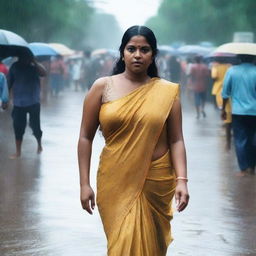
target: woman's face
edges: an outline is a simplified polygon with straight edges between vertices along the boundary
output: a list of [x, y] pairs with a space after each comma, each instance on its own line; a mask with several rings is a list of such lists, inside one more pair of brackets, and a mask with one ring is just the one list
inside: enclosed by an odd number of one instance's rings
[[153, 60], [153, 54], [151, 46], [149, 44], [144, 36], [137, 35], [139, 36], [133, 36], [127, 44], [124, 49], [124, 60], [126, 68], [127, 69], [132, 72], [137, 73], [142, 73], [147, 72], [148, 68], [152, 62]]

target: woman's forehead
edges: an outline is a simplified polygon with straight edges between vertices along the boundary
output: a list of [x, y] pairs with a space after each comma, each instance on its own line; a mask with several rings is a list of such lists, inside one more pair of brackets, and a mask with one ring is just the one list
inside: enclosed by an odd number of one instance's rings
[[148, 45], [149, 47], [149, 44], [145, 37], [141, 35], [138, 35], [131, 37], [130, 41], [128, 41], [127, 45]]

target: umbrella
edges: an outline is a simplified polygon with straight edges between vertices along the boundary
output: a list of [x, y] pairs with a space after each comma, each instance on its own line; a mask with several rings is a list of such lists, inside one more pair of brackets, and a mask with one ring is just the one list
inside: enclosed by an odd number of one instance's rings
[[66, 45], [58, 43], [49, 43], [49, 47], [50, 46], [61, 55], [63, 56], [67, 56], [72, 55], [76, 52], [75, 51], [66, 46]]
[[197, 55], [204, 56], [209, 54], [212, 50], [212, 48], [205, 47], [197, 45], [186, 45], [182, 46], [177, 49], [179, 54], [184, 55]]
[[32, 42], [34, 43], [29, 43], [29, 48], [35, 56], [55, 56], [59, 55], [57, 51], [52, 47], [48, 44], [39, 42]]
[[158, 46], [158, 48], [160, 55], [163, 54], [177, 55], [178, 51], [174, 48], [170, 46], [166, 45], [162, 45]]
[[96, 50], [92, 51], [91, 56], [94, 57], [100, 56], [103, 55], [107, 56], [111, 56], [115, 58], [117, 58], [119, 54], [119, 51], [112, 49], [98, 48], [100, 49], [94, 49]]
[[93, 51], [92, 50], [91, 56], [99, 55], [103, 55], [108, 53], [107, 49], [97, 49]]
[[0, 57], [5, 58], [5, 57], [14, 56], [18, 56], [22, 54], [25, 54], [32, 55], [32, 53], [29, 49], [28, 47], [28, 43], [20, 36], [10, 31], [0, 29]]
[[239, 42], [241, 43], [237, 43], [233, 42], [235, 43], [228, 43], [221, 45], [215, 49], [215, 52], [238, 54], [251, 55], [256, 55], [256, 44], [254, 43], [245, 43]]
[[230, 63], [234, 64], [238, 62], [237, 56], [236, 54], [221, 52], [217, 52], [213, 51], [208, 55], [204, 56], [204, 59], [208, 62], [214, 62], [216, 61], [222, 63]]

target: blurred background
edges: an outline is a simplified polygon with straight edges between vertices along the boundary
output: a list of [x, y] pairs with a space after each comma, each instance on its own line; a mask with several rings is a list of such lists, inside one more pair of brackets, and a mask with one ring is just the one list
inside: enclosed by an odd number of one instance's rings
[[[180, 84], [183, 113], [184, 133], [188, 157], [189, 186], [191, 198], [189, 207], [182, 215], [174, 211], [173, 229], [174, 241], [166, 255], [207, 256], [256, 256], [255, 220], [256, 212], [256, 176], [252, 174], [243, 178], [234, 176], [239, 169], [236, 157], [231, 121], [231, 112], [229, 108], [229, 119], [223, 121], [220, 117], [220, 112], [223, 105], [221, 94], [225, 74], [230, 67], [240, 64], [239, 55], [256, 56], [256, 46], [255, 42], [256, 24], [255, 14], [256, 0], [56, 0], [0, 0], [0, 75], [8, 79], [8, 72], [20, 56], [32, 57], [46, 69], [46, 75], [40, 78], [41, 121], [43, 133], [43, 154], [35, 154], [35, 141], [28, 127], [24, 136], [22, 157], [10, 160], [9, 155], [15, 151], [15, 141], [12, 124], [12, 114], [13, 97], [7, 93], [7, 84], [1, 100], [3, 109], [0, 110], [0, 256], [93, 256], [106, 255], [106, 241], [98, 212], [91, 217], [82, 210], [79, 199], [79, 177], [76, 150], [82, 112], [83, 100], [95, 79], [102, 76], [110, 75], [114, 64], [119, 56], [118, 48], [124, 31], [132, 25], [146, 25], [154, 31], [158, 41], [158, 50], [157, 63], [161, 77]], [[92, 160], [92, 187], [96, 189], [96, 179], [99, 156], [104, 145], [102, 134], [98, 131], [95, 138]], [[204, 94], [201, 99], [200, 113], [194, 97], [198, 90]], [[194, 83], [193, 79], [199, 66], [203, 71], [200, 75], [200, 85]]]

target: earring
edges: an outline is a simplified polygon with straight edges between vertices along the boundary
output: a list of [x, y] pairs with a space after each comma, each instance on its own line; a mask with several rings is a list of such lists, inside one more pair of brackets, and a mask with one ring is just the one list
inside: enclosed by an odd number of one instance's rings
[[122, 57], [122, 61], [124, 61], [124, 57]]

